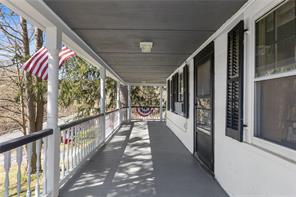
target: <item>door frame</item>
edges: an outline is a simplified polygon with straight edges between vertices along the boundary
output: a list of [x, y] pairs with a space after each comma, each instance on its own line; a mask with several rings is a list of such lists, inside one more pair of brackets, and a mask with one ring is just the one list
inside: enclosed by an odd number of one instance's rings
[[[214, 97], [215, 99], [215, 81], [214, 77], [215, 69], [215, 53], [214, 49], [215, 49], [214, 45], [214, 41], [212, 41], [194, 57], [194, 70], [193, 68], [194, 75], [194, 79], [193, 77], [194, 83], [194, 96], [193, 100], [194, 104], [193, 106], [194, 108], [193, 125], [194, 129], [193, 130], [194, 134], [193, 135], [194, 139], [193, 144], [194, 142], [193, 149], [194, 147], [193, 152], [194, 158], [196, 158], [199, 162], [208, 172], [214, 176], [215, 165], [215, 156], [214, 152], [215, 145], [214, 147], [215, 139], [215, 123], [214, 125], [215, 115], [214, 110], [215, 110], [214, 106], [215, 102]], [[197, 70], [198, 60], [196, 59], [201, 59], [206, 57], [211, 54], [211, 62], [210, 75], [212, 80], [211, 83], [211, 91], [212, 109], [211, 113], [212, 131], [212, 154], [213, 158], [212, 169], [208, 166], [198, 157], [197, 152], [197, 138], [196, 117], [196, 108], [197, 102], [196, 104], [197, 90]]]

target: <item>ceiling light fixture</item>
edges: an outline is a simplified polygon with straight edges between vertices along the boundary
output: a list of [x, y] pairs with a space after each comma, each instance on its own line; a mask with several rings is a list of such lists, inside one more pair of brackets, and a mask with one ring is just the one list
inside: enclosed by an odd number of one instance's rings
[[142, 53], [151, 53], [152, 45], [153, 47], [153, 42], [140, 42], [140, 46]]

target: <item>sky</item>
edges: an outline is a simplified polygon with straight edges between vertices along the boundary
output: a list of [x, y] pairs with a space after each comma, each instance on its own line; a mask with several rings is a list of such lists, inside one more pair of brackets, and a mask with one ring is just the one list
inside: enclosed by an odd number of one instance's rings
[[[7, 25], [13, 27], [16, 31], [16, 32], [8, 28], [6, 28], [10, 34], [15, 35], [20, 38], [21, 37], [20, 30], [20, 16], [15, 13], [3, 4], [0, 4], [1, 13], [0, 14], [0, 21], [1, 25]], [[12, 55], [7, 52], [7, 50], [3, 50], [2, 48], [7, 48], [7, 47], [9, 43], [7, 37], [1, 29], [0, 30], [0, 47], [1, 45], [0, 52], [0, 66], [2, 66], [6, 64], [11, 61], [9, 60], [12, 59], [6, 56], [10, 55]], [[28, 26], [28, 30], [30, 38], [30, 53], [33, 54], [35, 50], [35, 47], [33, 39], [34, 26], [31, 24], [29, 20], [27, 20]], [[7, 21], [7, 24], [3, 22]], [[5, 17], [6, 20], [4, 20], [4, 15]]]

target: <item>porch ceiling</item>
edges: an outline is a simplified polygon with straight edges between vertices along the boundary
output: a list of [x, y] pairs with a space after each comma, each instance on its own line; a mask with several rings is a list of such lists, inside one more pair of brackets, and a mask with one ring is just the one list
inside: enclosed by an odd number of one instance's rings
[[[177, 68], [192, 53], [231, 16], [244, 4], [247, 0], [164, 0], [157, 1], [153, 0], [139, 0], [137, 1], [127, 0], [44, 0], [49, 7], [58, 15], [101, 57], [127, 82], [134, 83], [148, 82], [146, 83], [164, 83], [169, 74]], [[150, 54], [145, 54], [141, 53], [139, 46], [140, 41], [152, 41], [154, 45]]]

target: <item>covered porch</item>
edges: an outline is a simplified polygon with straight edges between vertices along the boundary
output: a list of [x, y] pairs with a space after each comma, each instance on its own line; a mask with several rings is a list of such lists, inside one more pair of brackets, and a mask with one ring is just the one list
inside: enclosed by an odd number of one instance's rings
[[[283, 24], [288, 24], [286, 31], [291, 30], [293, 34], [282, 34], [291, 36], [295, 44], [295, 1], [291, 0], [173, 0], [154, 1], [104, 0], [62, 0], [58, 1], [46, 0], [0, 0], [12, 10], [32, 21], [32, 23], [45, 32], [46, 46], [48, 50], [47, 113], [47, 126], [44, 130], [0, 144], [0, 152], [3, 156], [4, 172], [3, 180], [4, 196], [11, 196], [11, 186], [17, 196], [113, 197], [183, 197], [270, 196], [295, 196], [296, 154], [295, 149], [296, 137], [296, 106], [290, 107], [293, 111], [287, 121], [290, 126], [285, 132], [289, 134], [287, 138], [294, 147], [289, 149], [259, 138], [255, 130], [256, 123], [255, 108], [255, 82], [271, 80], [267, 77], [255, 79], [257, 50], [264, 46], [255, 46], [260, 20], [264, 20], [265, 14], [283, 4], [288, 3], [279, 13], [283, 13]], [[99, 80], [98, 114], [61, 125], [58, 121], [59, 71], [59, 57], [58, 53], [63, 45], [74, 51], [89, 64], [95, 66], [100, 72]], [[159, 96], [157, 106], [146, 106], [142, 117], [137, 111], [139, 106], [133, 106], [132, 88], [144, 86], [159, 87]], [[116, 81], [115, 107], [110, 112], [106, 107], [106, 79], [109, 77]], [[38, 148], [36, 173], [32, 175], [30, 165], [26, 165], [25, 190], [21, 184], [21, 166], [31, 162], [32, 147]], [[12, 166], [17, 169], [17, 185], [10, 185]], [[285, 51], [289, 51], [289, 61], [295, 62], [295, 45]], [[288, 104], [293, 104], [295, 99], [295, 91], [287, 96]], [[272, 80], [280, 77], [295, 76], [295, 69], [292, 73], [276, 75]], [[153, 113], [145, 116], [146, 108], [152, 109]], [[262, 21], [262, 30], [270, 23]], [[229, 125], [235, 128], [226, 132]], [[122, 102], [123, 95], [126, 102]]]
[[191, 196], [202, 197], [206, 196], [217, 197], [224, 197], [228, 196], [212, 176], [208, 174], [200, 164], [196, 161], [185, 147], [163, 122], [157, 121], [132, 121], [131, 123], [122, 125], [118, 131], [106, 145], [96, 152], [60, 190], [60, 196], [71, 197], [81, 196], [120, 197], [170, 197]]
[[[31, 162], [32, 150], [37, 148], [37, 166], [36, 175], [32, 176], [30, 165], [26, 166], [26, 196], [38, 195], [49, 196], [201, 196], [228, 196], [210, 174], [204, 170], [180, 140], [171, 132], [163, 121], [166, 117], [168, 103], [164, 104], [166, 99], [162, 94], [167, 87], [166, 79], [192, 54], [234, 14], [243, 6], [246, 0], [228, 1], [119, 1], [67, 1], [3, 0], [4, 5], [31, 21], [37, 27], [45, 32], [46, 46], [48, 50], [47, 117], [47, 129], [3, 143], [0, 149], [4, 159], [4, 196], [11, 196], [11, 190], [16, 190], [15, 195], [20, 196], [25, 194], [21, 184], [23, 165]], [[90, 64], [96, 66], [100, 71], [99, 105], [100, 109], [99, 114], [62, 125], [58, 123], [59, 68], [59, 52], [63, 44], [67, 46]], [[160, 97], [159, 106], [152, 106], [158, 109], [158, 121], [134, 121], [131, 91], [133, 86], [160, 86]], [[106, 76], [117, 81], [116, 110], [106, 111]], [[17, 185], [11, 185], [10, 169], [17, 167]], [[125, 106], [121, 105], [120, 87], [124, 87], [127, 102]], [[185, 98], [180, 86], [180, 100]], [[180, 103], [179, 110], [183, 108]]]

